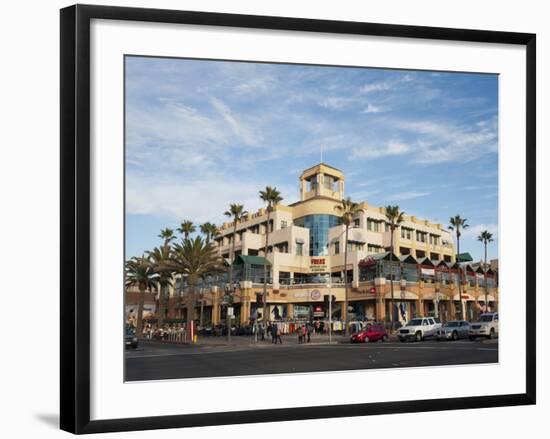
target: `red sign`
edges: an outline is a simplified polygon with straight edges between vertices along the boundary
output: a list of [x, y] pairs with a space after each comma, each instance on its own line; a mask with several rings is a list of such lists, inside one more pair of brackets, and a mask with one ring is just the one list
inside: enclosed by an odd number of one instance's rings
[[374, 287], [370, 288], [369, 292], [372, 294], [375, 294], [376, 293], [376, 289], [377, 288]]
[[325, 258], [312, 258], [311, 261], [311, 265], [325, 265]]
[[371, 257], [367, 257], [363, 259], [359, 262], [359, 265], [364, 266], [370, 266], [375, 265], [376, 261]]

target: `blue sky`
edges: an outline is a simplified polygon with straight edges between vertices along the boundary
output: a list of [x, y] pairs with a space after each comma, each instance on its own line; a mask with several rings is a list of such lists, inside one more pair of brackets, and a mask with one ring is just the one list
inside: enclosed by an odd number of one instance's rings
[[470, 252], [476, 261], [482, 257], [482, 244], [475, 240], [480, 231], [487, 229], [495, 235], [495, 242], [490, 244], [489, 258], [497, 258], [498, 251], [498, 79], [496, 75], [234, 62], [135, 57], [126, 57], [126, 255], [130, 257], [158, 245], [160, 228], [175, 228], [186, 218], [198, 224], [209, 221], [219, 224], [227, 219], [222, 215], [232, 201], [242, 203], [248, 211], [254, 211], [262, 205], [257, 193], [267, 185], [277, 186], [287, 204], [298, 200], [298, 177], [302, 170], [318, 163], [323, 148], [323, 161], [344, 171], [346, 178], [346, 194], [354, 200], [382, 206], [397, 203], [405, 213], [448, 225], [450, 216], [459, 214], [471, 224], [461, 239], [461, 250]]

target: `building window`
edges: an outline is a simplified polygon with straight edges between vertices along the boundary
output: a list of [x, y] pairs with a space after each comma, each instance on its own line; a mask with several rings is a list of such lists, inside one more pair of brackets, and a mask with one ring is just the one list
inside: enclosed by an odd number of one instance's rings
[[360, 227], [360, 218], [356, 218], [355, 220], [354, 218], [354, 227]]
[[386, 222], [384, 223], [385, 227], [385, 232], [389, 232], [390, 230], [390, 224]]
[[430, 234], [429, 237], [429, 241], [430, 245], [439, 245], [439, 236], [437, 235]]
[[296, 243], [296, 253], [298, 256], [302, 256], [303, 254], [303, 243]]
[[281, 229], [283, 229], [287, 227], [287, 221], [283, 220], [281, 220]]
[[329, 253], [329, 244], [328, 233], [329, 229], [338, 225], [339, 221], [339, 217], [334, 215], [324, 214], [314, 214], [305, 216], [294, 221], [294, 225], [309, 229], [310, 240], [309, 245], [309, 256], [327, 256]]
[[336, 255], [340, 253], [340, 245], [339, 241], [336, 241], [334, 244], [334, 254], [336, 254]]
[[418, 231], [416, 231], [416, 239], [417, 241], [425, 243], [426, 241], [426, 232]]
[[444, 261], [450, 263], [451, 261], [451, 256], [449, 255], [444, 255]]
[[367, 221], [367, 229], [370, 231], [379, 232], [380, 230], [380, 222], [370, 218], [368, 218]]
[[401, 238], [404, 239], [411, 240], [412, 238], [412, 229], [402, 227], [401, 230]]
[[425, 258], [426, 254], [425, 251], [417, 250], [416, 251], [416, 258]]
[[440, 255], [437, 253], [430, 253], [430, 259], [436, 261], [438, 261], [440, 259]]
[[409, 255], [412, 249], [404, 247], [399, 247], [399, 253], [402, 255]]

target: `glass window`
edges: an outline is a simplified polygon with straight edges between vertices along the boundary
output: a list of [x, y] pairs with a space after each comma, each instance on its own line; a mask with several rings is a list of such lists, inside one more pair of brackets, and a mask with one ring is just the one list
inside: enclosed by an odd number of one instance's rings
[[334, 243], [334, 252], [335, 254], [339, 254], [340, 252], [340, 245], [339, 241], [338, 241]]
[[296, 243], [296, 253], [298, 256], [302, 256], [303, 254], [303, 243]]
[[317, 214], [313, 215], [309, 215], [298, 219], [294, 221], [294, 225], [307, 228], [309, 229], [310, 238], [309, 256], [327, 256], [329, 253], [328, 245], [329, 247], [328, 233], [329, 229], [338, 225], [339, 218], [335, 215], [323, 214]]

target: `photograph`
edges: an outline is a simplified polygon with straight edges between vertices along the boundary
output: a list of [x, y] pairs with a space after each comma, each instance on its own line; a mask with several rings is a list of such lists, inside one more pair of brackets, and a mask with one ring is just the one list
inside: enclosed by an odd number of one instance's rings
[[497, 73], [393, 69], [377, 66], [322, 65], [133, 55], [124, 55], [124, 262], [124, 285], [112, 293], [124, 296], [124, 380], [140, 381], [423, 367], [448, 367], [450, 374], [458, 365], [499, 363], [499, 77]]

